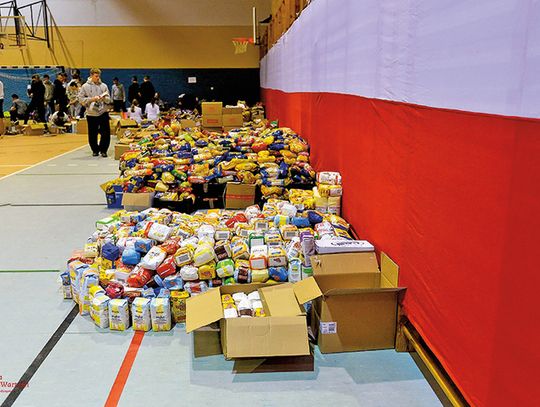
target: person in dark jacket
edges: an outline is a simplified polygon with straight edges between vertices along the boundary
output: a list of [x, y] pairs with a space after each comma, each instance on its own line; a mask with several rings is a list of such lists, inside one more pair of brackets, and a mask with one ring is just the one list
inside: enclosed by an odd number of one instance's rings
[[55, 105], [58, 105], [58, 111], [63, 113], [67, 112], [68, 100], [65, 87], [64, 88], [65, 76], [60, 72], [54, 82], [53, 98]]
[[143, 108], [144, 107], [154, 98], [156, 92], [152, 83], [149, 76], [145, 76], [143, 82], [140, 87], [140, 104]]
[[140, 86], [138, 82], [137, 76], [133, 76], [132, 80], [132, 84], [129, 86], [128, 91], [128, 99], [131, 103], [134, 100], [140, 101]]
[[24, 123], [27, 123], [30, 115], [33, 111], [37, 111], [37, 122], [45, 122], [45, 87], [38, 74], [32, 75], [32, 82], [29, 89], [28, 94], [31, 97], [31, 101], [27, 109]]

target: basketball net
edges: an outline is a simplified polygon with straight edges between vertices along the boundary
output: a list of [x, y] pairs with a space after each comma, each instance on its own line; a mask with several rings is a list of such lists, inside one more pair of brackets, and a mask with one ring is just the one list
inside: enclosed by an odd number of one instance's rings
[[251, 38], [234, 38], [233, 37], [232, 42], [235, 48], [235, 54], [239, 54], [246, 53], [248, 44], [253, 43], [253, 39]]

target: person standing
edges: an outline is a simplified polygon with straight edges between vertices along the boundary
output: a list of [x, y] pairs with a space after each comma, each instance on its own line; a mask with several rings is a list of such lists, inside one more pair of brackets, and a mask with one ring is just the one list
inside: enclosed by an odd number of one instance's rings
[[[108, 112], [111, 101], [109, 90], [106, 84], [100, 80], [101, 70], [97, 68], [92, 68], [87, 82], [81, 87], [78, 98], [80, 103], [86, 108], [86, 115], [88, 126], [88, 140], [94, 156], [98, 156], [101, 152], [101, 157], [107, 157], [107, 153], [110, 143], [110, 131], [109, 116]], [[98, 144], [98, 134], [102, 135], [101, 136]]]
[[76, 118], [80, 116], [81, 106], [80, 101], [79, 103], [78, 97], [80, 89], [76, 82], [72, 81], [69, 85], [66, 92], [69, 103], [69, 114], [72, 118]]
[[141, 94], [140, 100], [139, 100], [142, 107], [145, 107], [154, 97], [156, 92], [152, 83], [149, 76], [145, 76], [143, 82], [140, 87], [140, 96]]
[[48, 120], [49, 116], [55, 112], [54, 102], [53, 100], [54, 86], [50, 80], [49, 75], [45, 74], [43, 77], [43, 84], [45, 88], [45, 93], [44, 97], [45, 101], [45, 108], [46, 112], [45, 115], [45, 119]]
[[37, 113], [37, 118], [38, 122], [45, 122], [45, 87], [38, 74], [32, 75], [32, 82], [29, 89], [28, 93], [31, 98], [31, 102], [28, 106], [26, 114], [24, 123], [27, 124], [30, 114], [35, 110]]
[[145, 113], [147, 117], [148, 120], [153, 121], [157, 120], [159, 116], [160, 110], [155, 98], [152, 98], [150, 102], [145, 106]]
[[56, 78], [54, 82], [53, 99], [55, 105], [58, 105], [58, 111], [66, 113], [68, 104], [68, 99], [66, 94], [66, 90], [64, 86], [65, 77], [62, 73], [58, 73]]
[[2, 81], [0, 81], [0, 119], [3, 118], [3, 113], [4, 95], [4, 85]]
[[125, 90], [123, 84], [119, 83], [119, 80], [116, 76], [113, 80], [112, 90], [113, 108], [114, 112], [126, 112], [125, 101]]
[[140, 102], [140, 86], [138, 82], [137, 76], [133, 76], [132, 79], [132, 84], [129, 86], [128, 91], [128, 100], [132, 102], [134, 101], [132, 100], [138, 100], [136, 101]]

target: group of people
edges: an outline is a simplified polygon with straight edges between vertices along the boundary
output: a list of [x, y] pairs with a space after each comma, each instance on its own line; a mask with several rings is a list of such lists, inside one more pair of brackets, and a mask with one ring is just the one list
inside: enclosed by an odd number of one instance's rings
[[[30, 103], [25, 102], [18, 94], [12, 94], [12, 104], [10, 108], [11, 121], [24, 120], [25, 125], [31, 117], [38, 122], [46, 122], [54, 120], [77, 118], [82, 117], [86, 114], [86, 109], [80, 98], [81, 89], [83, 85], [79, 71], [75, 70], [72, 75], [72, 79], [68, 83], [68, 75], [64, 72], [58, 73], [53, 83], [48, 74], [41, 76], [37, 74], [32, 76], [31, 84], [27, 88], [27, 93], [30, 98]], [[111, 89], [111, 101], [114, 112], [126, 112], [127, 116], [135, 120], [139, 123], [146, 117], [150, 120], [156, 120], [164, 107], [164, 103], [154, 88], [149, 76], [145, 76], [143, 83], [139, 84], [138, 79], [134, 76], [127, 92], [127, 97], [130, 102], [130, 107], [126, 109], [126, 92], [123, 84], [115, 76]], [[4, 96], [4, 85], [0, 80], [0, 112], [3, 112]]]
[[113, 79], [112, 91], [114, 111], [122, 111], [127, 113], [127, 117], [132, 119], [139, 123], [143, 120], [143, 114], [147, 119], [152, 121], [158, 118], [161, 110], [163, 110], [165, 106], [159, 95], [155, 90], [149, 76], [145, 76], [142, 83], [140, 85], [137, 77], [133, 75], [131, 84], [128, 89], [127, 95], [131, 105], [126, 109], [125, 87], [119, 83], [118, 78]]

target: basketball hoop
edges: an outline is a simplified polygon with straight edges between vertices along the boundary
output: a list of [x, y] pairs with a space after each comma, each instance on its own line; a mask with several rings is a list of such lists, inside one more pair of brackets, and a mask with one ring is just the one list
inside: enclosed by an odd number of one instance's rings
[[239, 54], [246, 53], [248, 44], [252, 44], [254, 43], [253, 38], [234, 38], [233, 37], [232, 42], [235, 48], [235, 54]]

